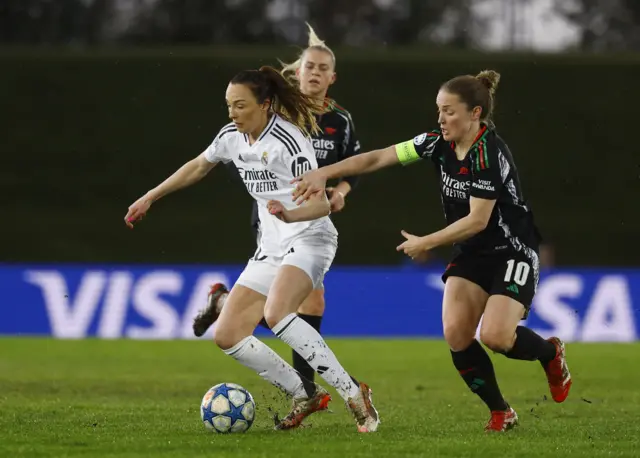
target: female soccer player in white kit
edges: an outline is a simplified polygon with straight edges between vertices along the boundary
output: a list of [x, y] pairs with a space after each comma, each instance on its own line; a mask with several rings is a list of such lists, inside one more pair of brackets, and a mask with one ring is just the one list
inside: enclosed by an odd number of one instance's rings
[[306, 206], [297, 207], [291, 197], [293, 190], [292, 179], [317, 167], [314, 149], [309, 139], [308, 125], [317, 130], [314, 102], [271, 67], [240, 72], [231, 81], [226, 92], [229, 115], [233, 122], [223, 127], [207, 149], [130, 206], [124, 222], [130, 227], [143, 217], [156, 200], [202, 179], [217, 163], [233, 161], [239, 171], [248, 191], [258, 204], [262, 235], [257, 251], [236, 282], [217, 321], [215, 343], [226, 353], [293, 397], [293, 409], [275, 428], [290, 429], [299, 426], [309, 414], [326, 409], [331, 397], [322, 387], [305, 379], [269, 347], [251, 334], [264, 315], [273, 332], [306, 360], [323, 379], [337, 390], [354, 416], [359, 432], [374, 432], [379, 424], [378, 414], [372, 403], [370, 389], [365, 383], [355, 384], [318, 332], [295, 314], [298, 308], [312, 290], [320, 285], [334, 258], [337, 248], [337, 231], [328, 217], [330, 206], [324, 192], [317, 193]]
[[[334, 100], [327, 97], [327, 92], [336, 80], [336, 55], [318, 36], [313, 28], [307, 22], [308, 32], [308, 46], [301, 53], [296, 61], [290, 64], [284, 64], [280, 74], [291, 80], [292, 84], [299, 86], [301, 92], [314, 100], [319, 110], [315, 115], [320, 130], [311, 134], [311, 140], [315, 150], [318, 167], [331, 164], [360, 153], [360, 145], [355, 132], [355, 127], [350, 114]], [[194, 334], [198, 337], [202, 336], [218, 318], [229, 292], [227, 286], [222, 283], [216, 283], [211, 286], [205, 307], [194, 317], [193, 326]], [[309, 297], [304, 300], [297, 315], [320, 333], [325, 308], [324, 287], [320, 286], [312, 291]], [[345, 200], [357, 183], [357, 177], [347, 177], [338, 182], [332, 187], [326, 187], [332, 213], [340, 212], [345, 206]], [[301, 375], [309, 380], [314, 381], [315, 371], [299, 354], [292, 350], [292, 365]], [[259, 240], [261, 230], [257, 203], [252, 207], [251, 228], [255, 239]], [[259, 324], [268, 328], [266, 321], [262, 320]]]

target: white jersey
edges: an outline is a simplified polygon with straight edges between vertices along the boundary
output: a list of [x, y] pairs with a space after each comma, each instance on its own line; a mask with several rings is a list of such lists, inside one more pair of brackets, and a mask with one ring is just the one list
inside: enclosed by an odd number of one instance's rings
[[233, 122], [222, 128], [211, 144], [203, 153], [204, 157], [212, 163], [233, 161], [249, 193], [257, 201], [259, 214], [261, 234], [259, 253], [266, 256], [283, 256], [291, 249], [294, 242], [302, 238], [313, 244], [336, 243], [337, 231], [329, 217], [322, 217], [316, 220], [293, 223], [285, 223], [269, 213], [266, 206], [269, 200], [278, 200], [288, 209], [298, 208], [292, 197], [295, 186], [290, 183], [293, 178], [317, 167], [315, 151], [309, 139], [293, 124], [274, 114], [268, 122], [266, 127], [256, 142], [250, 146], [248, 135], [238, 132]]

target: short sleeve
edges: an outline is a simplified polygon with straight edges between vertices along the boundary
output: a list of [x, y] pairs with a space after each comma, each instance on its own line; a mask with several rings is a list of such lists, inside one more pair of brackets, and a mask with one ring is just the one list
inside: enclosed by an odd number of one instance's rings
[[221, 129], [212, 142], [203, 153], [206, 160], [212, 163], [216, 163], [220, 162], [227, 163], [233, 160], [229, 146], [230, 140], [232, 136], [237, 130], [233, 124], [229, 124]]
[[298, 141], [296, 146], [299, 146], [299, 151], [291, 155], [288, 149], [282, 154], [284, 165], [287, 170], [291, 173], [292, 177], [297, 177], [312, 170], [318, 168], [314, 149], [310, 141]]
[[505, 163], [504, 158], [500, 158], [500, 153], [497, 147], [486, 142], [482, 142], [474, 147], [471, 156], [471, 179], [470, 196], [490, 200], [497, 200], [503, 186], [503, 171], [508, 172], [508, 167]]
[[270, 133], [271, 140], [270, 143], [271, 148], [268, 153], [264, 153], [263, 158], [263, 163], [276, 173], [286, 180], [299, 176], [313, 169], [317, 169], [317, 162], [315, 154], [315, 150], [309, 138], [305, 136], [293, 125], [281, 121], [273, 127]]
[[[345, 133], [345, 147], [338, 159], [340, 161], [358, 154], [361, 152], [361, 146], [356, 134], [355, 126], [351, 117], [348, 113], [346, 116]], [[350, 185], [351, 189], [355, 188], [359, 180], [358, 176], [343, 177], [343, 181], [345, 181]]]
[[441, 138], [440, 132], [436, 130], [418, 135], [412, 139], [395, 145], [395, 150], [398, 158], [401, 164], [407, 165], [421, 159], [429, 159], [433, 154], [438, 142]]
[[360, 143], [357, 138], [354, 124], [352, 119], [349, 114], [346, 118], [345, 133], [345, 141], [346, 145], [344, 149], [343, 156], [340, 160], [353, 156], [360, 153]]

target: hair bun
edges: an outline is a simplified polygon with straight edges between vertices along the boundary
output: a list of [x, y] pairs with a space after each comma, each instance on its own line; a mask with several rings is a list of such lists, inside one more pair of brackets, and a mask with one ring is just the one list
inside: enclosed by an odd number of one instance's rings
[[489, 91], [492, 96], [494, 95], [500, 80], [500, 74], [493, 70], [482, 70], [476, 77]]

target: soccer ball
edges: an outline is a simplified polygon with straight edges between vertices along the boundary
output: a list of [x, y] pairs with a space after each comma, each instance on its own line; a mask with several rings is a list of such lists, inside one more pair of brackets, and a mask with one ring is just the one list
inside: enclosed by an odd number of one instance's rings
[[219, 433], [237, 433], [246, 432], [253, 424], [255, 413], [255, 403], [251, 394], [240, 385], [229, 383], [221, 383], [210, 388], [203, 397], [201, 405], [201, 417], [205, 427], [209, 430]]

